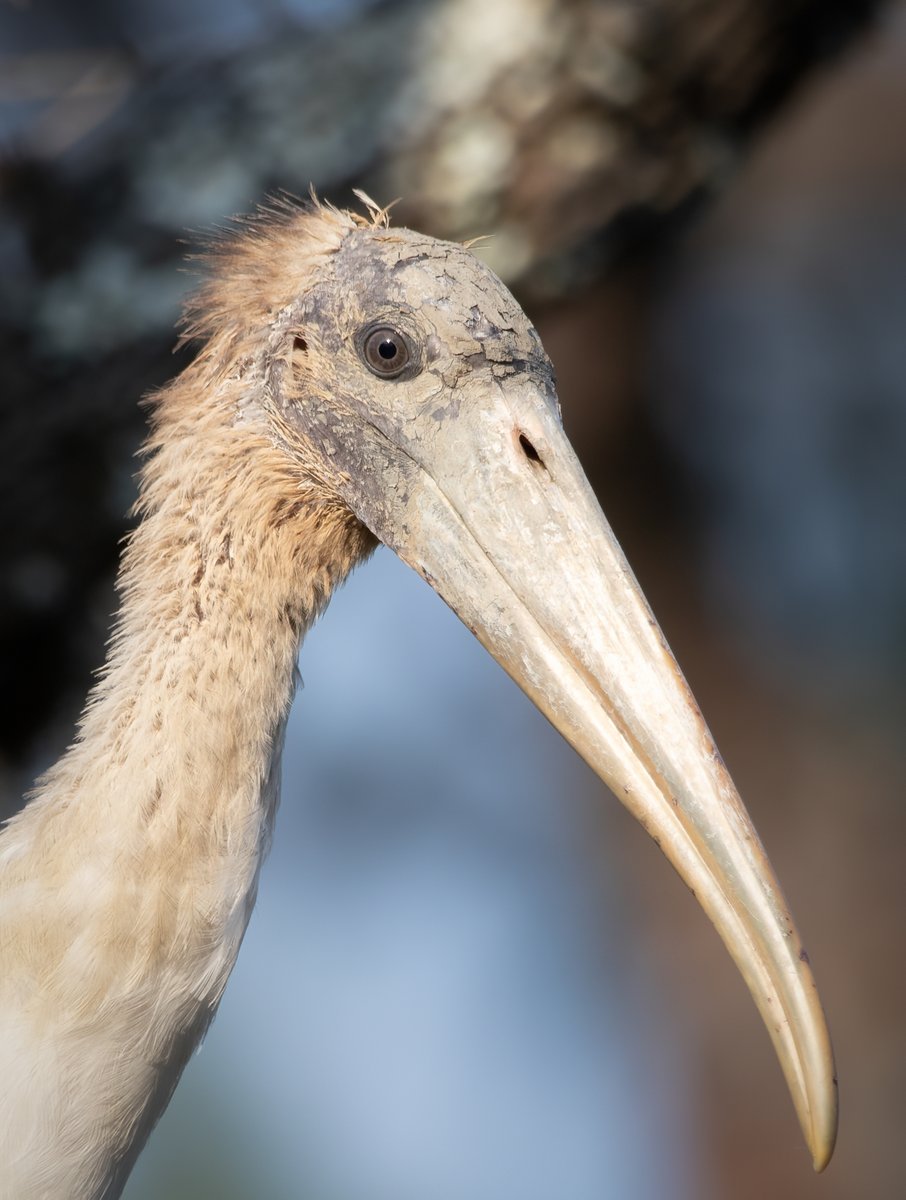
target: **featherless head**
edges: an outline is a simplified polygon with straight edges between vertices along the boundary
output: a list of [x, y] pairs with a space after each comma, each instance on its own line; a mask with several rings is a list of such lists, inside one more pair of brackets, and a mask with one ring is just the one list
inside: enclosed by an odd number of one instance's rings
[[[378, 488], [364, 505], [359, 494], [362, 478], [372, 476], [361, 460], [363, 444], [380, 435], [397, 474], [409, 474], [427, 439], [436, 441], [446, 416], [466, 412], [448, 428], [459, 433], [460, 452], [451, 448], [449, 462], [467, 470], [466, 432], [475, 433], [481, 411], [499, 401], [501, 386], [520, 379], [533, 387], [555, 418], [559, 415], [552, 368], [535, 330], [504, 285], [468, 248], [390, 226], [388, 211], [361, 194], [369, 216], [342, 211], [313, 199], [304, 205], [290, 198], [277, 198], [221, 233], [202, 257], [208, 276], [187, 308], [183, 337], [203, 339], [195, 368], [208, 378], [207, 402], [232, 404], [232, 421], [267, 429], [268, 436], [324, 488], [340, 496], [366, 524], [373, 520]], [[517, 439], [523, 433], [514, 415], [511, 433]]]

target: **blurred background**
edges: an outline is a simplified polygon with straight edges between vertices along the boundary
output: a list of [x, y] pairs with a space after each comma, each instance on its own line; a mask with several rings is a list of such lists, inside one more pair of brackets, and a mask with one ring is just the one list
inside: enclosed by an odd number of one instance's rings
[[144, 419], [138, 399], [188, 361], [171, 353], [174, 323], [192, 276], [179, 263], [213, 226], [279, 187], [351, 204], [353, 185], [397, 206], [394, 219], [451, 239], [493, 234], [480, 250], [533, 315], [558, 372], [565, 424], [748, 803], [805, 935], [835, 1037], [842, 1102], [838, 1153], [824, 1177], [814, 1177], [767, 1037], [741, 982], [697, 907], [655, 849], [427, 587], [384, 550], [345, 587], [303, 647], [275, 842], [244, 948], [218, 1017], [125, 1191], [129, 1200], [210, 1196], [318, 1200], [418, 1200], [888, 1198], [903, 1194], [906, 1109], [906, 826], [903, 668], [906, 664], [906, 139], [906, 5], [823, 0], [384, 0], [15, 1], [0, 5], [0, 608], [5, 716], [0, 728], [0, 809], [11, 813], [31, 779], [63, 749], [101, 656]]

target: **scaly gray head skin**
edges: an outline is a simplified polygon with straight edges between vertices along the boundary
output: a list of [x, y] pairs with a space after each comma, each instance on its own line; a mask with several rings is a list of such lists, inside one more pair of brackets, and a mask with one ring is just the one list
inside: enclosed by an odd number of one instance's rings
[[829, 1037], [804, 949], [760, 842], [675, 661], [632, 575], [561, 427], [553, 373], [536, 332], [500, 280], [467, 249], [397, 229], [348, 225], [300, 295], [287, 302], [282, 327], [295, 333], [296, 354], [272, 385], [273, 411], [286, 444], [342, 503], [432, 585], [655, 839], [711, 918], [746, 981], [771, 1035], [817, 1170], [830, 1160], [836, 1132], [836, 1085]]

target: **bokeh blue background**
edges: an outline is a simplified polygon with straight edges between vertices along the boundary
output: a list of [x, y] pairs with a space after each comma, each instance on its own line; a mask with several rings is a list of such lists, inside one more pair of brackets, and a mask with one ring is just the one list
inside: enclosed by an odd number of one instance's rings
[[[174, 368], [146, 348], [167, 341], [189, 279], [175, 268], [176, 239], [253, 205], [267, 187], [319, 185], [344, 204], [357, 182], [387, 198], [406, 190], [400, 213], [438, 233], [498, 234], [481, 250], [526, 301], [557, 367], [566, 426], [692, 684], [764, 838], [806, 936], [835, 1035], [842, 1089], [842, 1142], [827, 1176], [814, 1179], [766, 1036], [717, 939], [654, 849], [431, 591], [381, 547], [343, 589], [303, 647], [275, 841], [245, 945], [216, 1021], [125, 1191], [130, 1200], [208, 1196], [322, 1200], [533, 1200], [895, 1197], [906, 1172], [900, 1137], [906, 1096], [903, 675], [906, 622], [906, 245], [904, 241], [906, 24], [898, 2], [841, 58], [814, 73], [741, 158], [729, 143], [696, 148], [722, 163], [719, 193], [684, 222], [614, 260], [599, 243], [578, 259], [527, 219], [533, 199], [617, 152], [588, 114], [561, 128], [547, 160], [496, 209], [489, 198], [518, 151], [498, 113], [455, 119], [429, 154], [417, 132], [444, 107], [470, 104], [507, 56], [524, 52], [537, 74], [511, 85], [526, 113], [556, 93], [560, 71], [631, 93], [630, 64], [583, 59], [564, 46], [563, 12], [594, 10], [617, 22], [627, 5], [325, 2], [46, 5], [33, 0], [0, 13], [0, 304], [6, 329], [3, 472], [9, 503], [5, 588], [15, 611], [47, 612], [79, 593], [76, 663], [96, 664], [112, 599], [109, 568], [133, 488], [137, 398]], [[85, 665], [0, 765], [7, 801], [62, 748], [88, 675]], [[20, 643], [42, 696], [51, 696], [62, 648], [34, 628]], [[72, 495], [89, 498], [100, 489], [109, 548], [92, 547]], [[61, 431], [73, 442], [66, 480], [41, 469], [40, 445]], [[557, 216], [565, 230], [598, 219], [565, 191]], [[619, 173], [601, 170], [600, 225], [618, 207]], [[37, 551], [15, 540], [45, 505], [49, 532]], [[94, 217], [72, 224], [63, 196]]]

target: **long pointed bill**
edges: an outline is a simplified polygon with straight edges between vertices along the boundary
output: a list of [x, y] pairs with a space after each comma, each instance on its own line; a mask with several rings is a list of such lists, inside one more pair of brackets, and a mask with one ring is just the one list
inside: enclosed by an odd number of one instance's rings
[[551, 400], [527, 379], [519, 385], [484, 384], [468, 419], [433, 426], [425, 438], [413, 427], [406, 438], [404, 480], [377, 509], [365, 499], [359, 514], [387, 544], [427, 579], [658, 843], [711, 919], [747, 983], [775, 1045], [816, 1169], [822, 1170], [833, 1151], [836, 1129], [836, 1088], [830, 1040], [806, 954], [764, 850], [686, 684], [555, 415]]

